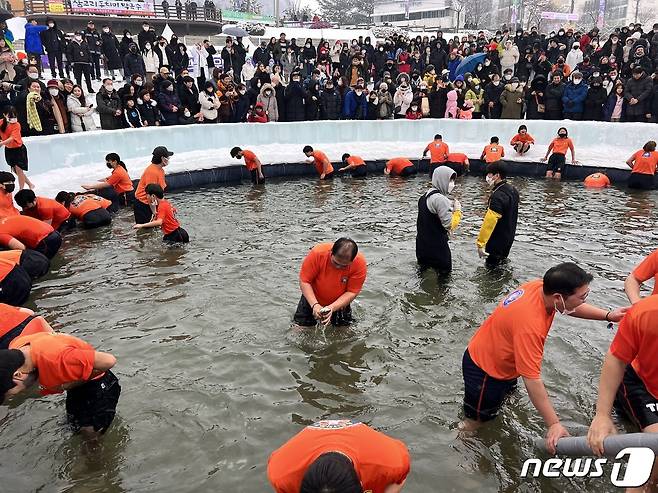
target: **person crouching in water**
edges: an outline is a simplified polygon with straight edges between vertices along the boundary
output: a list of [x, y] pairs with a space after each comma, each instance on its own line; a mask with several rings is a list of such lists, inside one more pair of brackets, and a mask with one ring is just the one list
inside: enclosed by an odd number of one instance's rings
[[448, 243], [448, 233], [452, 232], [458, 225], [462, 217], [461, 206], [458, 200], [450, 200], [447, 196], [453, 191], [455, 184], [456, 172], [447, 166], [440, 166], [432, 173], [432, 183], [433, 187], [419, 198], [418, 207], [416, 246], [416, 256], [421, 268], [432, 267], [441, 275], [449, 274], [452, 268], [451, 253]]
[[180, 224], [176, 217], [177, 210], [172, 206], [170, 202], [164, 199], [164, 193], [162, 187], [157, 184], [150, 184], [145, 187], [145, 192], [151, 204], [155, 205], [156, 211], [155, 219], [147, 223], [139, 224], [135, 224], [132, 228], [137, 229], [156, 227], [161, 227], [164, 234], [163, 241], [170, 243], [189, 243], [189, 236], [187, 231], [180, 227]]
[[55, 198], [56, 201], [64, 205], [71, 213], [74, 218], [86, 229], [93, 229], [104, 226], [110, 225], [112, 220], [110, 212], [106, 210], [112, 206], [112, 202], [96, 195], [87, 193], [80, 194], [76, 194], [72, 192], [60, 191]]

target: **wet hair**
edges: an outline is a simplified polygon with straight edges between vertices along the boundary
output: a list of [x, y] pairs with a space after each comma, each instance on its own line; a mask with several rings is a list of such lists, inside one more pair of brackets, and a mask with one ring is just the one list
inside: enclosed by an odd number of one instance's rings
[[336, 255], [340, 252], [347, 248], [351, 249], [350, 255], [350, 259], [354, 260], [358, 253], [358, 247], [355, 241], [350, 238], [340, 237], [333, 245], [331, 251], [332, 255]]
[[149, 184], [145, 187], [145, 193], [148, 195], [155, 195], [158, 199], [163, 199], [164, 195], [164, 192], [161, 186], [157, 184], [153, 183]]
[[303, 149], [303, 153], [312, 152], [313, 152], [313, 148], [309, 145], [305, 145]]
[[27, 204], [32, 203], [36, 200], [36, 196], [33, 190], [27, 189], [22, 189], [17, 192], [14, 197], [15, 201], [20, 207], [24, 209], [27, 205]]
[[435, 134], [434, 139], [437, 140], [441, 139], [442, 141], [442, 135], [440, 134]]
[[492, 138], [491, 136], [490, 143], [499, 143], [499, 138], [497, 136], [493, 136]]
[[75, 193], [71, 192], [61, 191], [56, 195], [55, 200], [63, 205], [68, 208], [70, 205], [72, 201], [75, 196]]
[[560, 127], [558, 130], [558, 136], [563, 129], [565, 133], [568, 138], [568, 131], [566, 127]]
[[643, 150], [646, 152], [652, 152], [656, 150], [657, 145], [655, 141], [649, 141], [643, 146]]
[[527, 132], [527, 126], [523, 124], [521, 125], [520, 125], [517, 132], [521, 133], [521, 130], [526, 130]]
[[13, 381], [13, 375], [25, 362], [25, 357], [21, 350], [15, 349], [5, 349], [0, 351], [0, 405], [5, 401], [6, 392], [13, 388], [15, 384]]
[[335, 452], [329, 452], [321, 455], [312, 463], [308, 467], [303, 477], [300, 488], [300, 493], [362, 493], [363, 491], [359, 478], [350, 459], [342, 454]]
[[242, 150], [241, 148], [236, 146], [237, 147], [233, 147], [230, 152], [231, 157], [236, 158], [239, 152], [243, 151]]
[[9, 118], [17, 118], [17, 113], [15, 107], [11, 106], [9, 106], [5, 109], [4, 109], [3, 113], [5, 117], [0, 125], [0, 130], [5, 131], [7, 127], [9, 122], [8, 121]]
[[497, 161], [487, 165], [486, 174], [491, 174], [493, 175], [498, 174], [504, 180], [507, 176], [507, 166], [503, 162]]
[[344, 153], [341, 158], [341, 159], [344, 163], [350, 156], [350, 154], [348, 153]]
[[544, 274], [543, 281], [543, 291], [545, 295], [550, 295], [558, 293], [566, 297], [571, 295], [579, 288], [592, 282], [593, 276], [585, 271], [574, 263], [570, 262], [565, 262], [551, 268]]
[[12, 173], [4, 171], [0, 171], [0, 183], [13, 182], [15, 181], [15, 177]]

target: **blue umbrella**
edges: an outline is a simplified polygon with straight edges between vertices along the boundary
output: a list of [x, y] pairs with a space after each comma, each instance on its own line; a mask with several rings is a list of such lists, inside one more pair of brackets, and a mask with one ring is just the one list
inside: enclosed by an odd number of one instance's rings
[[461, 62], [456, 69], [455, 73], [455, 77], [459, 75], [464, 75], [467, 71], [472, 73], [477, 64], [482, 63], [485, 57], [486, 57], [486, 53], [477, 53], [464, 58]]

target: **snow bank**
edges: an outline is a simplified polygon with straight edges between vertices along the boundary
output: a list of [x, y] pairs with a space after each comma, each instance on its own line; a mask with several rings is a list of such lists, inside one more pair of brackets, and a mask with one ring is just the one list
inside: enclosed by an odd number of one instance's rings
[[[436, 133], [441, 133], [453, 152], [464, 152], [471, 158], [479, 158], [483, 147], [494, 134], [507, 149], [507, 160], [532, 162], [540, 159], [560, 126], [566, 126], [575, 144], [577, 159], [581, 164], [604, 168], [626, 168], [625, 160], [648, 140], [658, 140], [658, 124], [551, 121], [480, 120], [468, 121], [427, 119], [418, 121], [329, 121], [290, 123], [197, 125], [90, 132], [25, 139], [30, 161], [30, 175], [42, 194], [53, 196], [58, 190], [78, 190], [80, 184], [106, 176], [108, 172], [104, 164], [104, 156], [111, 151], [119, 153], [128, 166], [131, 177], [137, 178], [149, 162], [152, 149], [163, 144], [176, 153], [166, 172], [190, 171], [239, 164], [228, 155], [232, 146], [246, 147], [256, 152], [264, 164], [303, 162], [302, 146], [309, 144], [326, 152], [330, 159], [338, 161], [344, 152], [360, 155], [367, 160], [386, 159], [398, 156], [419, 158], [425, 146]], [[526, 124], [537, 143], [522, 159], [512, 151], [509, 142], [521, 123]]]

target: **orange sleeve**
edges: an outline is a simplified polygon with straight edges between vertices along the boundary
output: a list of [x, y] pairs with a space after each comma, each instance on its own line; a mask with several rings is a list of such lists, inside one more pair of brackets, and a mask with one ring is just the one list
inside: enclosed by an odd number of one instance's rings
[[317, 276], [319, 272], [318, 252], [311, 250], [304, 260], [300, 272], [300, 281], [307, 283], [312, 283]]
[[634, 360], [639, 351], [640, 339], [636, 326], [633, 322], [634, 317], [631, 311], [625, 315], [620, 324], [617, 332], [610, 346], [610, 351], [614, 356], [628, 364]]
[[533, 137], [529, 134], [527, 134], [528, 138], [528, 142], [533, 143], [535, 143], [535, 141]]
[[510, 144], [511, 145], [515, 145], [513, 144], [520, 140], [520, 138], [519, 134], [517, 134], [511, 139]]
[[644, 282], [650, 279], [658, 274], [658, 250], [656, 250], [648, 256], [634, 269], [632, 273], [635, 278], [640, 282]]
[[518, 373], [523, 377], [533, 379], [537, 379], [541, 377], [541, 365], [543, 357], [544, 339], [538, 335], [533, 329], [519, 331], [515, 334], [513, 342], [516, 368]]
[[158, 204], [156, 218], [164, 221], [171, 213], [171, 204], [168, 202], [162, 201]]
[[113, 186], [117, 185], [121, 180], [121, 178], [117, 172], [113, 172], [106, 180], [107, 182], [108, 183]]
[[362, 255], [358, 254], [355, 260], [352, 265], [353, 265], [354, 272], [351, 272], [347, 283], [346, 290], [352, 293], [358, 294], [361, 290], [365, 281], [367, 273], [367, 266], [364, 258]]
[[8, 246], [9, 243], [12, 239], [16, 239], [14, 237], [8, 234], [4, 233], [0, 233], [0, 245]]

